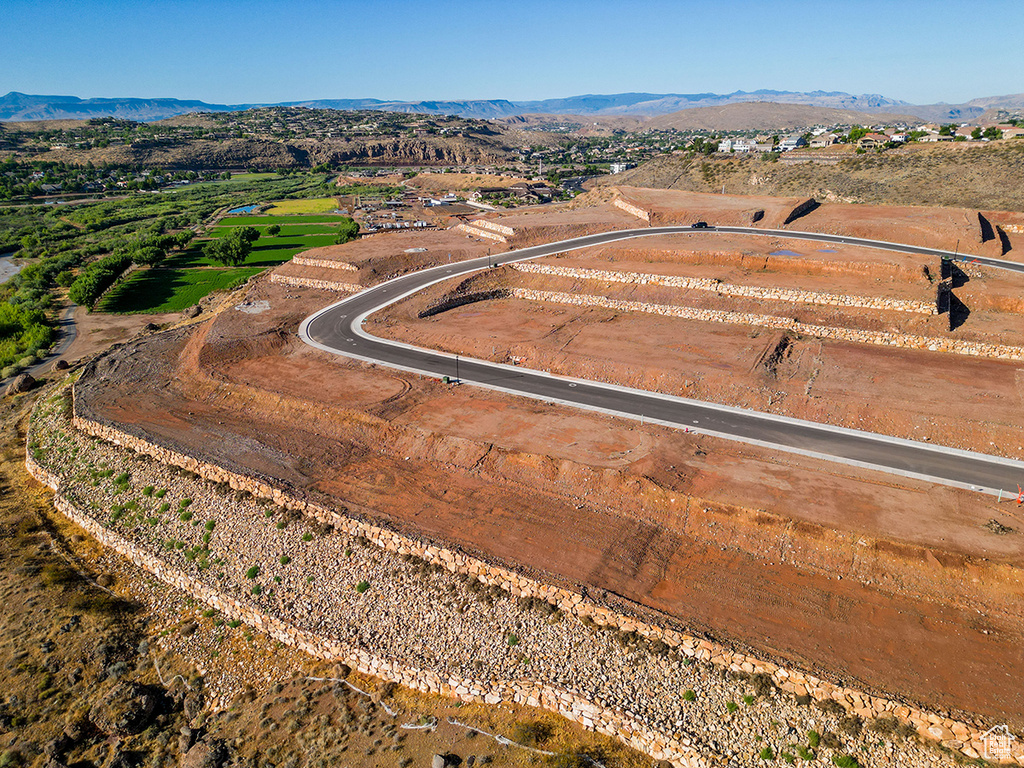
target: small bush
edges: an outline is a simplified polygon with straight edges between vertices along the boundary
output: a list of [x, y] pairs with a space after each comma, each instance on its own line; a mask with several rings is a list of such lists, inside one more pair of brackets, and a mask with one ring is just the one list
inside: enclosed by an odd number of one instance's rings
[[749, 706], [753, 705], [754, 701], [754, 696], [750, 695], [743, 695], [743, 701], [745, 705]]
[[312, 540], [312, 534], [308, 532], [307, 532], [302, 535], [301, 540], [305, 542], [308, 542]]
[[765, 696], [772, 692], [775, 687], [775, 682], [771, 675], [763, 673], [756, 673], [751, 676], [750, 681], [754, 688], [756, 694], [760, 696]]
[[773, 749], [769, 746], [766, 746], [760, 751], [759, 756], [761, 760], [768, 761], [774, 760], [775, 757]]
[[820, 734], [814, 730], [809, 730], [807, 734], [809, 746], [812, 748], [816, 748], [820, 745], [821, 738]]
[[182, 521], [186, 522], [190, 521], [193, 517], [193, 513], [189, 511], [183, 511], [179, 516]]
[[682, 697], [686, 702], [692, 702], [696, 700], [696, 694], [692, 689], [688, 689], [683, 692]]
[[797, 747], [797, 752], [800, 759], [806, 762], [812, 762], [815, 758], [815, 754], [811, 750], [801, 745]]
[[228, 622], [228, 626], [232, 628], [238, 628], [242, 624], [241, 620], [235, 619]]
[[732, 713], [736, 712], [740, 708], [734, 701], [730, 701], [726, 703], [727, 712]]
[[252, 594], [257, 595], [257, 596], [261, 595], [263, 590], [262, 589], [261, 585], [257, 584], [255, 584], [252, 588]]
[[817, 707], [824, 713], [838, 717], [842, 717], [847, 713], [843, 706], [833, 699], [826, 699], [821, 701], [817, 702]]
[[507, 636], [507, 644], [511, 647], [518, 645], [520, 641], [520, 639], [517, 634], [510, 632]]
[[179, 505], [183, 510], [192, 504], [192, 499], [188, 498], [184, 498], [179, 502]]
[[212, 532], [216, 525], [215, 521], [209, 520], [205, 522], [205, 527], [208, 532]]
[[863, 722], [862, 718], [856, 715], [850, 715], [840, 718], [837, 724], [837, 728], [841, 733], [855, 737], [859, 736], [863, 729]]
[[842, 748], [842, 743], [838, 736], [831, 732], [825, 732], [821, 738], [821, 744], [825, 747], [834, 751]]
[[853, 756], [846, 754], [836, 754], [832, 756], [832, 763], [839, 768], [859, 768], [859, 763]]
[[159, 499], [159, 498], [163, 498], [167, 492], [166, 488], [155, 491], [154, 496]]
[[282, 566], [287, 565], [291, 562], [291, 558], [287, 555], [282, 555], [279, 559], [279, 561]]
[[360, 594], [365, 593], [368, 589], [370, 585], [368, 581], [362, 580], [356, 584], [355, 589]]
[[260, 574], [260, 569], [258, 565], [253, 565], [247, 570], [245, 574], [247, 579], [254, 579]]
[[151, 485], [145, 487], [142, 491], [143, 495], [149, 497], [153, 495], [155, 488]]
[[524, 721], [516, 724], [512, 734], [511, 739], [517, 743], [532, 747], [542, 744], [552, 736], [552, 729], [550, 725], [544, 722], [532, 721]]

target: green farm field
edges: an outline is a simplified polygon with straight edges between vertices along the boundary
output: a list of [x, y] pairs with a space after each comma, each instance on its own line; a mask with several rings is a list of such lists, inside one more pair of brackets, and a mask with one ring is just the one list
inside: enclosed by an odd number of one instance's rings
[[134, 272], [107, 294], [96, 307], [96, 311], [111, 313], [162, 313], [180, 311], [192, 306], [211, 292], [227, 288], [262, 271], [261, 267], [243, 267], [223, 269], [177, 269], [160, 266]]
[[280, 200], [271, 203], [266, 213], [272, 216], [277, 216], [295, 214], [314, 214], [331, 212], [338, 208], [338, 201], [332, 197], [325, 198], [297, 199]]

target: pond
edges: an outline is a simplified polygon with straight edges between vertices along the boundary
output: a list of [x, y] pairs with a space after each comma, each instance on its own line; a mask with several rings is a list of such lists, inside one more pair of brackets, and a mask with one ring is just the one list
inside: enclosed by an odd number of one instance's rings
[[258, 203], [229, 210], [227, 213], [231, 214], [250, 213], [259, 207]]

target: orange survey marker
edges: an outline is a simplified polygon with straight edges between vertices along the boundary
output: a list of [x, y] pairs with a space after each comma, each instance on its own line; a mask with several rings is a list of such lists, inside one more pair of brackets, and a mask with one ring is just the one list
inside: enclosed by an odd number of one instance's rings
[[1018, 505], [1024, 503], [1024, 491], [1018, 483], [1018, 494], [1017, 501]]

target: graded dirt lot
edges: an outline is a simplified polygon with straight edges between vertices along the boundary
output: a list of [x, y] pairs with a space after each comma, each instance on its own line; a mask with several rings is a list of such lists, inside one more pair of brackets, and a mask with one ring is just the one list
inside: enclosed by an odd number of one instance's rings
[[[78, 388], [78, 405], [88, 415], [231, 468], [266, 477], [298, 494], [538, 575], [606, 602], [773, 655], [859, 686], [1020, 726], [1024, 691], [1009, 683], [1023, 672], [1024, 517], [1012, 502], [869, 471], [462, 387], [338, 358], [303, 346], [294, 335], [300, 320], [338, 295], [272, 283], [264, 277], [244, 297], [255, 313], [228, 308], [207, 323], [133, 341], [103, 359]], [[782, 334], [746, 325], [688, 320], [509, 298], [470, 304], [420, 320], [418, 313], [454, 290], [441, 283], [373, 320], [372, 331], [483, 358], [521, 357], [526, 365], [991, 452], [1021, 456], [1019, 363]], [[709, 278], [730, 284], [921, 301], [934, 297], [934, 287], [919, 261], [872, 249], [809, 249], [805, 243], [695, 234], [685, 248], [660, 238], [546, 259], [543, 264]], [[967, 304], [992, 300], [954, 331], [942, 330], [943, 316], [731, 297], [717, 292], [534, 274], [502, 268], [480, 278], [481, 285], [533, 285], [542, 289], [720, 308], [739, 303], [744, 312], [794, 314], [810, 322], [950, 337], [1006, 340], [1020, 330], [1010, 277], [973, 270], [957, 292]], [[324, 250], [319, 255], [352, 263], [364, 285], [405, 269], [402, 260], [415, 236], [396, 235]], [[461, 236], [468, 257], [490, 246], [451, 232], [423, 235], [411, 261], [445, 255]], [[549, 220], [540, 214], [518, 214], [516, 240], [573, 224], [562, 210]], [[587, 226], [621, 227], [624, 221], [592, 211]], [[872, 236], [884, 236], [892, 222], [881, 221]]]

